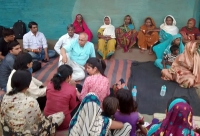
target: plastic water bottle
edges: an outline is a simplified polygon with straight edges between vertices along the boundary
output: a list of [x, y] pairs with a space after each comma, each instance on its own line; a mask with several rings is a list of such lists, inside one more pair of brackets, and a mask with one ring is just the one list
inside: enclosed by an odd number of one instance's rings
[[136, 86], [134, 86], [132, 90], [132, 96], [135, 101], [136, 101], [137, 91]]
[[161, 88], [160, 94], [161, 96], [165, 96], [166, 90], [166, 86], [164, 84]]

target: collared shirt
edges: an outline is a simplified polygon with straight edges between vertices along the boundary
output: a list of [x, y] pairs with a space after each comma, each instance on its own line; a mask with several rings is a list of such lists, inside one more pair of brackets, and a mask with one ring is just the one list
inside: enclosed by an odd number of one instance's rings
[[0, 88], [2, 88], [6, 87], [8, 79], [9, 76], [13, 68], [13, 66], [16, 56], [12, 55], [14, 54], [8, 53], [4, 59], [3, 60], [0, 66]]
[[59, 39], [56, 44], [54, 48], [59, 55], [60, 53], [60, 51], [61, 47], [69, 45], [72, 40], [77, 39], [78, 39], [79, 35], [74, 33], [73, 37], [70, 37], [68, 34], [68, 33], [64, 35], [60, 38]]
[[82, 66], [84, 66], [89, 57], [96, 57], [94, 46], [94, 44], [88, 41], [86, 43], [83, 47], [80, 46], [78, 40], [79, 39], [76, 39], [71, 42], [70, 43], [68, 46], [63, 46], [64, 50], [65, 49], [69, 56], [71, 60]]
[[33, 49], [43, 48], [47, 48], [48, 44], [47, 46], [47, 41], [43, 33], [39, 32], [36, 33], [36, 36], [30, 31], [24, 35], [23, 38], [23, 48], [26, 49], [28, 48]]

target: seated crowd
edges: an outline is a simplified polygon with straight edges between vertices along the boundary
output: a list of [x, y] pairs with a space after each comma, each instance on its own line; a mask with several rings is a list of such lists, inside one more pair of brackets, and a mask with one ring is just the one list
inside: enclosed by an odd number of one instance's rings
[[[106, 64], [104, 60], [110, 58], [114, 53], [116, 48], [123, 48], [124, 52], [131, 52], [131, 48], [137, 43], [141, 53], [149, 48], [149, 54], [156, 54], [155, 66], [161, 69], [162, 79], [175, 81], [182, 87], [187, 88], [200, 86], [200, 57], [198, 52], [200, 41], [200, 32], [195, 26], [195, 19], [189, 19], [186, 26], [179, 31], [176, 25], [176, 21], [174, 17], [170, 15], [166, 16], [163, 23], [158, 29], [152, 17], [148, 17], [144, 19], [144, 23], [137, 32], [134, 25], [133, 20], [129, 14], [125, 16], [123, 24], [116, 29], [111, 23], [111, 19], [108, 15], [103, 18], [103, 24], [98, 30], [98, 47], [97, 51], [102, 59], [96, 58], [94, 44], [90, 42], [93, 36], [91, 31], [84, 20], [82, 14], [77, 14], [73, 24], [67, 25], [67, 33], [58, 40], [53, 50], [48, 50], [47, 41], [43, 33], [38, 31], [38, 25], [35, 21], [28, 24], [30, 31], [23, 36], [23, 51], [15, 38], [13, 30], [6, 28], [3, 31], [3, 36], [0, 40], [0, 90], [6, 94], [1, 95], [1, 109], [0, 119], [3, 130], [3, 135], [50, 135], [55, 134], [56, 130], [69, 130], [69, 135], [74, 136], [81, 135], [85, 136], [92, 135], [110, 136], [117, 135], [129, 135], [134, 136], [139, 133], [142, 135], [194, 135], [198, 135], [199, 129], [194, 128], [192, 121], [193, 113], [189, 102], [186, 97], [174, 98], [170, 99], [166, 108], [166, 118], [161, 122], [152, 122], [149, 126], [144, 127], [144, 119], [139, 112], [137, 103], [133, 98], [131, 92], [124, 84], [123, 78], [117, 83], [116, 88], [110, 88], [109, 80], [104, 73], [106, 68]], [[34, 61], [48, 62], [50, 58], [56, 56], [56, 51], [60, 56], [57, 71], [47, 86], [37, 79], [32, 77]], [[83, 86], [78, 82], [84, 79]]]

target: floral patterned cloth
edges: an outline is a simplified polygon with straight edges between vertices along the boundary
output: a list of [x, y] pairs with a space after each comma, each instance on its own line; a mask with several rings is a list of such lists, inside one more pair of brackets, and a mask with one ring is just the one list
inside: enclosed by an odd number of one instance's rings
[[23, 93], [19, 93], [12, 95], [8, 95], [6, 94], [3, 99], [1, 105], [1, 112], [0, 116], [3, 133], [3, 135], [8, 136], [32, 136], [30, 135], [37, 136], [48, 136], [55, 133], [58, 125], [62, 121], [64, 117], [62, 116], [57, 115], [56, 118], [53, 116], [47, 118], [47, 117], [43, 116], [39, 107], [39, 105], [35, 99], [31, 97], [27, 96]]

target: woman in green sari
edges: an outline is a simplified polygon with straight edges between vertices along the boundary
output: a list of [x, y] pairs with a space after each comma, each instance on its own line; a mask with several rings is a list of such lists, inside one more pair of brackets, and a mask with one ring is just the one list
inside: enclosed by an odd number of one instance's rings
[[124, 48], [124, 52], [130, 51], [132, 50], [130, 50], [132, 46], [136, 43], [137, 31], [135, 29], [133, 21], [130, 15], [126, 15], [124, 19], [124, 24], [117, 28], [116, 29], [116, 34], [117, 46], [120, 47]]

